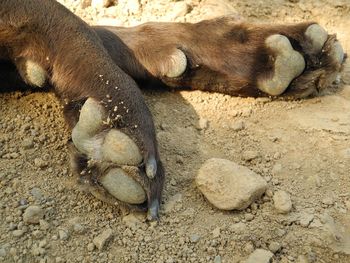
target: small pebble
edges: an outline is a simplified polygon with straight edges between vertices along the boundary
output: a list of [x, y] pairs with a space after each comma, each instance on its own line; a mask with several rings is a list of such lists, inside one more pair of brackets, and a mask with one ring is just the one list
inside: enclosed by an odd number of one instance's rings
[[245, 127], [245, 122], [241, 120], [237, 121], [235, 121], [231, 126], [231, 128], [232, 130], [238, 132], [236, 131], [240, 131], [244, 129]]
[[334, 204], [334, 201], [332, 197], [327, 197], [323, 199], [322, 202], [324, 205], [330, 206]]
[[91, 252], [95, 249], [95, 245], [93, 243], [89, 243], [87, 246], [88, 251]]
[[245, 220], [248, 221], [252, 221], [254, 219], [254, 215], [250, 213], [246, 213], [248, 214], [245, 214]]
[[270, 263], [271, 260], [274, 254], [269, 251], [262, 249], [257, 249], [251, 254], [250, 254], [248, 258], [245, 262], [246, 263]]
[[221, 256], [217, 255], [214, 259], [214, 263], [221, 263], [222, 261]]
[[59, 235], [60, 240], [68, 240], [69, 237], [68, 230], [64, 229], [60, 229], [58, 233]]
[[35, 158], [34, 160], [34, 164], [35, 166], [40, 168], [44, 168], [48, 166], [48, 163], [40, 158]]
[[25, 223], [34, 224], [38, 224], [43, 217], [44, 217], [44, 213], [43, 209], [37, 206], [29, 206], [25, 211], [23, 215], [23, 220]]
[[93, 242], [96, 247], [100, 250], [103, 250], [104, 248], [107, 244], [112, 238], [113, 237], [113, 233], [112, 229], [107, 229], [93, 239]]
[[197, 234], [194, 234], [190, 235], [190, 240], [192, 243], [196, 243], [200, 240], [200, 236]]
[[275, 192], [273, 198], [275, 209], [276, 209], [278, 213], [285, 214], [291, 211], [292, 207], [292, 204], [290, 196], [287, 192], [280, 190]]
[[281, 244], [277, 242], [274, 241], [270, 243], [269, 246], [269, 250], [274, 253], [278, 252], [281, 248]]
[[248, 150], [250, 151], [245, 151], [242, 156], [243, 160], [247, 161], [251, 161], [259, 157], [259, 153], [256, 151], [252, 151]]
[[82, 234], [86, 231], [85, 230], [84, 226], [78, 223], [75, 223], [73, 226], [73, 231], [78, 234]]
[[26, 149], [30, 149], [34, 147], [34, 143], [32, 138], [25, 138], [22, 143], [23, 148]]
[[15, 230], [12, 232], [14, 237], [19, 237], [23, 236], [24, 232], [23, 230]]
[[216, 228], [212, 231], [213, 237], [214, 238], [216, 238], [220, 237], [220, 230], [221, 232], [220, 227], [218, 227]]

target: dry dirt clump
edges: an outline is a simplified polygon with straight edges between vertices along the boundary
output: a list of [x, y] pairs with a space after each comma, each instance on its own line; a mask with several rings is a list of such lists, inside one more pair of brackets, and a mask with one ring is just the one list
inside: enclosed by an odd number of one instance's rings
[[[296, 101], [272, 101], [268, 99], [239, 98], [196, 91], [169, 92], [147, 91], [144, 96], [155, 118], [161, 154], [167, 172], [161, 218], [158, 225], [147, 223], [143, 214], [121, 215], [115, 207], [105, 204], [82, 192], [72, 183], [66, 145], [70, 135], [63, 121], [61, 107], [52, 93], [13, 92], [0, 95], [0, 262], [38, 262], [42, 263], [83, 262], [145, 262], [149, 263], [210, 262], [220, 263], [251, 262], [335, 262], [346, 263], [350, 261], [350, 71], [346, 64], [342, 89], [316, 98]], [[235, 12], [251, 21], [274, 22], [318, 21], [331, 32], [337, 32], [345, 50], [350, 50], [349, 29], [350, 2], [346, 0], [327, 1], [323, 0], [216, 1], [204, 0], [169, 1], [163, 0], [140, 0], [107, 2], [60, 0], [69, 8], [88, 22], [96, 24], [133, 25], [147, 21], [196, 21], [209, 16]], [[195, 178], [199, 169], [205, 161], [212, 158], [225, 159], [247, 167], [265, 180], [267, 189], [263, 196], [241, 211], [222, 211], [213, 207], [196, 187]]]

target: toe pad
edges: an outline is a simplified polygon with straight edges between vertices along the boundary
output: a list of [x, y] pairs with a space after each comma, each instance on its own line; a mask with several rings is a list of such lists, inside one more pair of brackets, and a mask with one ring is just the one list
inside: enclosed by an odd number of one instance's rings
[[303, 56], [298, 52], [293, 49], [291, 44], [287, 37], [277, 34], [271, 36], [266, 39], [265, 44], [269, 48], [276, 53], [275, 57], [274, 72], [272, 78], [263, 78], [258, 81], [258, 88], [264, 92], [270, 95], [275, 96], [282, 94], [287, 88], [293, 79], [298, 76], [302, 73], [305, 67], [305, 62]]

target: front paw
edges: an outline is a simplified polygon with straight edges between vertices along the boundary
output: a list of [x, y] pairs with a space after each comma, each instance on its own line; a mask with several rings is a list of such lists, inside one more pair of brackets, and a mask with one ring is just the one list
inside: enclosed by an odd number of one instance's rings
[[[130, 136], [116, 128], [111, 128], [110, 121], [105, 109], [99, 102], [89, 97], [81, 108], [79, 119], [72, 132], [72, 141], [74, 145], [73, 165], [78, 177], [78, 181], [82, 186], [96, 197], [106, 202], [144, 211], [149, 210], [149, 215], [150, 219], [156, 219], [158, 216], [159, 202], [160, 197], [159, 194], [162, 189], [157, 189], [157, 178], [155, 179], [156, 174], [163, 171], [157, 171], [158, 166], [162, 165], [153, 157], [146, 158], [141, 150]], [[159, 188], [163, 185], [158, 185]]]
[[265, 41], [265, 46], [274, 53], [270, 56], [273, 60], [273, 72], [269, 76], [263, 75], [259, 77], [257, 85], [259, 89], [268, 94], [274, 96], [282, 95], [283, 97], [297, 98], [305, 97], [330, 87], [339, 77], [340, 72], [346, 56], [340, 43], [337, 39], [335, 35], [329, 35], [326, 30], [317, 24], [312, 24], [303, 28], [295, 34], [293, 28], [282, 30], [281, 34], [274, 34], [268, 37]]

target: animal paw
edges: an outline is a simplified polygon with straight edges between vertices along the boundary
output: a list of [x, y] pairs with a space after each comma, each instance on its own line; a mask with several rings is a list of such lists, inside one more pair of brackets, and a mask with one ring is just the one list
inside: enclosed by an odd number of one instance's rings
[[304, 97], [329, 87], [337, 78], [340, 72], [345, 59], [345, 54], [341, 45], [334, 35], [329, 35], [326, 30], [317, 24], [311, 24], [299, 35], [299, 39], [294, 39], [293, 33], [289, 35], [287, 30], [282, 34], [274, 34], [266, 38], [265, 43], [266, 47], [272, 51], [271, 59], [273, 62], [273, 69], [270, 75], [263, 75], [258, 77], [257, 86], [260, 90], [269, 95], [276, 96], [280, 95], [294, 97]]
[[147, 204], [150, 200], [148, 197], [151, 191], [150, 186], [150, 182], [154, 177], [156, 161], [151, 158], [146, 165], [144, 162], [142, 153], [134, 141], [126, 134], [116, 128], [110, 128], [108, 116], [105, 109], [99, 102], [92, 98], [88, 98], [82, 107], [80, 113], [79, 120], [72, 131], [72, 141], [76, 150], [73, 161], [73, 166], [78, 173], [79, 184], [96, 197], [106, 202], [144, 211], [148, 208], [150, 219], [156, 219], [158, 215], [159, 202], [156, 198], [154, 204]]
[[[135, 72], [135, 78], [156, 78], [168, 86], [176, 88], [189, 88], [241, 96], [281, 96], [293, 98], [300, 98], [305, 97], [331, 86], [342, 69], [346, 56], [341, 45], [335, 35], [331, 35], [317, 23], [304, 23], [288, 25], [272, 25], [238, 22], [233, 18], [229, 16], [215, 19], [202, 21], [195, 24], [168, 24], [156, 23], [141, 25], [130, 31], [135, 37], [127, 37], [117, 28], [107, 28], [114, 34], [121, 37], [134, 53], [136, 59], [144, 68], [147, 73], [141, 75]], [[138, 38], [144, 31], [155, 37], [150, 38], [145, 35], [142, 42]], [[106, 45], [115, 62], [118, 63], [118, 57], [113, 55], [113, 50]], [[163, 30], [166, 25], [169, 30]]]

